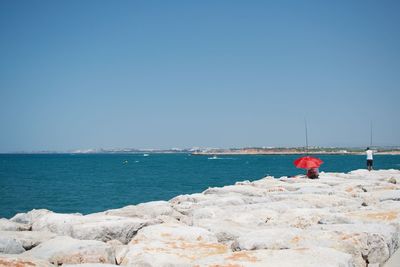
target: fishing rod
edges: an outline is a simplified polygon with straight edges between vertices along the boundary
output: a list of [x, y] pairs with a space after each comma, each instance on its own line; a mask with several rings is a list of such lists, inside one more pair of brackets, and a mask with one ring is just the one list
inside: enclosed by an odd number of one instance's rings
[[308, 136], [307, 123], [306, 119], [304, 119], [305, 127], [305, 131], [306, 145], [306, 155], [308, 155]]
[[370, 146], [372, 149], [372, 142], [373, 138], [372, 140], [373, 134], [372, 121], [370, 121]]

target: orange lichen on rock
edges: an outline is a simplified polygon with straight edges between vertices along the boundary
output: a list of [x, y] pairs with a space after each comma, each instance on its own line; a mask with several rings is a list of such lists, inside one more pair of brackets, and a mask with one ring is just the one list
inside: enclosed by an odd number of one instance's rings
[[397, 190], [400, 188], [398, 186], [394, 185], [391, 185], [383, 187], [383, 190]]
[[284, 187], [279, 186], [277, 187], [268, 188], [267, 190], [269, 192], [280, 192], [287, 191]]
[[302, 252], [307, 251], [310, 249], [308, 248], [295, 248], [294, 250]]
[[175, 248], [184, 249], [189, 249], [200, 250], [198, 249], [206, 250], [208, 255], [220, 254], [224, 254], [228, 251], [228, 247], [226, 245], [215, 243], [203, 243], [201, 242], [197, 243], [180, 242], [180, 243], [175, 245]]
[[225, 258], [227, 260], [244, 261], [254, 262], [259, 261], [256, 256], [249, 255], [249, 253], [245, 251], [242, 251], [238, 252], [234, 252], [232, 255]]
[[161, 237], [171, 237], [171, 234], [167, 233], [161, 233]]
[[242, 265], [237, 264], [233, 264], [230, 263], [226, 264], [222, 264], [224, 265], [218, 264], [209, 265], [209, 267], [242, 267]]
[[292, 238], [291, 241], [293, 243], [297, 243], [302, 239], [298, 236], [296, 236]]
[[340, 237], [341, 240], [345, 241], [350, 242], [355, 245], [355, 244], [359, 243], [359, 238], [360, 234], [359, 233], [356, 233], [352, 234], [342, 234]]
[[346, 240], [352, 238], [356, 235], [358, 234], [353, 234], [355, 235], [351, 234], [344, 234], [340, 236], [341, 241], [342, 240]]
[[28, 261], [16, 260], [4, 260], [0, 259], [0, 266], [9, 267], [24, 267], [33, 266], [37, 266], [37, 265], [33, 263]]
[[[188, 259], [193, 260], [200, 258], [221, 254], [225, 254], [229, 251], [227, 246], [222, 244], [215, 243], [193, 242], [178, 242], [166, 242], [168, 248], [163, 249], [165, 253], [172, 253]], [[180, 253], [179, 250], [183, 251], [184, 253]]]
[[384, 211], [382, 212], [367, 212], [369, 213], [364, 212], [350, 213], [349, 215], [352, 217], [356, 217], [362, 219], [372, 220], [391, 221], [397, 219], [398, 217], [399, 212], [393, 211]]
[[155, 252], [166, 253], [170, 251], [166, 248], [154, 247], [146, 247], [142, 249], [147, 252]]
[[366, 215], [368, 218], [372, 219], [383, 220], [387, 220], [389, 221], [397, 219], [398, 212], [390, 211], [386, 212], [384, 212], [370, 213]]

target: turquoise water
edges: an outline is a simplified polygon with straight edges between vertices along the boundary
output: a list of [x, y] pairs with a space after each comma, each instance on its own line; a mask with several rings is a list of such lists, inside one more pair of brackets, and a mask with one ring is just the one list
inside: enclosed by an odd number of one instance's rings
[[[12, 155], [2, 154], [0, 158], [0, 217], [10, 217], [19, 212], [25, 212], [35, 208], [44, 208], [59, 212], [78, 212], [86, 214], [143, 202], [155, 200], [167, 200], [177, 195], [182, 194], [200, 192], [212, 186], [221, 186], [231, 184], [243, 180], [255, 180], [271, 174], [276, 177], [294, 175], [304, 172], [293, 166], [292, 162], [299, 155], [235, 156], [220, 156], [216, 159], [211, 159], [207, 156], [191, 156], [187, 154], [151, 154], [146, 157], [141, 154], [108, 154], [74, 155], [70, 154], [28, 155], [16, 154]], [[321, 166], [321, 171], [347, 172], [354, 169], [365, 168], [365, 156], [347, 155], [321, 155], [320, 157], [325, 163]], [[400, 156], [379, 155], [374, 158], [374, 164], [376, 169], [400, 168]]]

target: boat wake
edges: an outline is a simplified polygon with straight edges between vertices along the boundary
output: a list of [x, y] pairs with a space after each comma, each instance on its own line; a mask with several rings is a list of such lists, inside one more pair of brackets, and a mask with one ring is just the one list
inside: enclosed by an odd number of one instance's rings
[[208, 157], [209, 160], [234, 160], [234, 158], [230, 158], [224, 157], [222, 158], [214, 156], [212, 157]]

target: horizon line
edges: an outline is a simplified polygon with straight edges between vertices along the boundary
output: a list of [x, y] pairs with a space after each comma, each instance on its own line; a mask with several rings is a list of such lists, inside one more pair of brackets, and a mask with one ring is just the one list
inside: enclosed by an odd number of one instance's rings
[[[80, 154], [113, 153], [134, 153], [149, 152], [147, 153], [156, 152], [191, 152], [209, 150], [230, 150], [253, 149], [305, 149], [307, 146], [254, 146], [232, 147], [200, 147], [195, 146], [191, 147], [178, 148], [176, 147], [170, 148], [133, 148], [129, 147], [123, 148], [100, 148], [78, 149], [56, 150], [30, 150], [8, 151], [0, 151], [0, 154], [65, 154]], [[359, 149], [368, 147], [388, 149], [400, 149], [400, 145], [367, 145], [369, 146], [361, 145], [352, 145], [350, 146], [309, 146], [308, 149]]]

